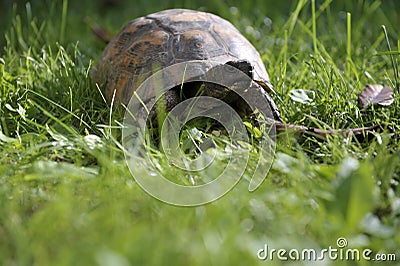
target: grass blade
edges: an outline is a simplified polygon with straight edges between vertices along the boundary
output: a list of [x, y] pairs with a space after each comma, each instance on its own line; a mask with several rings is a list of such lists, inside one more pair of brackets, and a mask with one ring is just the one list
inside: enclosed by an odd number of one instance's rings
[[347, 70], [346, 75], [347, 73], [347, 78], [350, 79], [351, 73], [351, 61], [352, 63], [351, 54], [351, 13], [348, 12], [346, 16], [347, 20], [347, 43], [346, 54]]
[[60, 43], [64, 43], [65, 35], [66, 25], [67, 21], [68, 7], [68, 0], [63, 0], [62, 13], [61, 23], [60, 36]]
[[385, 25], [382, 25], [382, 28], [384, 32], [386, 41], [390, 55], [391, 60], [394, 73], [394, 75], [397, 92], [400, 92], [399, 83], [399, 74], [396, 62], [395, 61], [393, 54], [390, 52], [392, 52], [390, 43], [387, 32]]

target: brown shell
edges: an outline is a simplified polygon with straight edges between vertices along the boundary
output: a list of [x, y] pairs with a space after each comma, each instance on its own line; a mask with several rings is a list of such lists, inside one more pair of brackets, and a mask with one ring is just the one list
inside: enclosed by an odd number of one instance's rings
[[[115, 90], [115, 102], [127, 104], [133, 93], [140, 85], [146, 79], [154, 73], [155, 67], [162, 68], [181, 62], [192, 60], [214, 60], [223, 64], [229, 61], [246, 60], [254, 66], [254, 79], [267, 90], [269, 85], [269, 77], [259, 54], [247, 39], [229, 22], [213, 14], [198, 11], [181, 9], [173, 9], [159, 12], [143, 17], [138, 18], [125, 25], [106, 47], [98, 64], [92, 73], [95, 81], [105, 88], [106, 99], [111, 100]], [[272, 108], [276, 109], [275, 105], [271, 102]]]

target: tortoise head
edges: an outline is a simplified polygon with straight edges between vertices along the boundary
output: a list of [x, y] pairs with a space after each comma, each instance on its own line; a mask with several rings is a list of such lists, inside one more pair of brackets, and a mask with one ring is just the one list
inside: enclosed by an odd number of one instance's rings
[[239, 60], [235, 61], [229, 61], [226, 63], [224, 64], [232, 66], [245, 74], [252, 79], [253, 79], [254, 75], [254, 67], [249, 61], [245, 60]]

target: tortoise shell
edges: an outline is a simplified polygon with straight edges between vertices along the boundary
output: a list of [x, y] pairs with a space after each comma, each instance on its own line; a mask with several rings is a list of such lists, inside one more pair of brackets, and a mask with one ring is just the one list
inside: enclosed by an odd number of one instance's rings
[[[182, 9], [172, 9], [159, 12], [135, 19], [124, 26], [121, 30], [110, 42], [105, 49], [97, 66], [92, 73], [94, 79], [100, 86], [105, 88], [105, 97], [110, 102], [115, 92], [114, 102], [128, 104], [133, 93], [141, 84], [145, 80], [153, 74], [156, 68], [164, 68], [175, 64], [192, 60], [212, 60], [224, 64], [228, 62], [246, 60], [253, 66], [253, 79], [267, 91], [271, 88], [268, 74], [258, 52], [248, 40], [229, 22], [213, 14], [198, 11]], [[279, 119], [279, 113], [273, 101], [265, 91], [267, 98], [275, 117]]]

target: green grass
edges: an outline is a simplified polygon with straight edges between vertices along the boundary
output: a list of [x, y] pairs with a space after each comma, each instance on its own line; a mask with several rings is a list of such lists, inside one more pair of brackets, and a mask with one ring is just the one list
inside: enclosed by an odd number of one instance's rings
[[[285, 122], [327, 128], [349, 128], [381, 124], [395, 132], [400, 130], [399, 65], [398, 1], [260, 1], [199, 3], [195, 1], [166, 1], [156, 4], [146, 1], [120, 1], [116, 6], [107, 6], [103, 0], [97, 4], [78, 1], [42, 1], [13, 7], [6, 0], [0, 3], [1, 10], [8, 10], [0, 20], [0, 27], [4, 28], [4, 35], [0, 40], [0, 102], [0, 265], [283, 265], [281, 261], [258, 261], [256, 252], [266, 244], [271, 248], [335, 248], [337, 238], [346, 237], [350, 247], [371, 249], [375, 253], [394, 253], [400, 261], [400, 191], [399, 187], [400, 161], [399, 138], [385, 131], [376, 134], [375, 138], [363, 141], [336, 136], [322, 142], [311, 137], [300, 137], [291, 132], [278, 136], [275, 160], [266, 180], [255, 192], [248, 193], [249, 176], [245, 175], [234, 189], [217, 201], [200, 207], [176, 207], [159, 202], [148, 195], [135, 183], [125, 163], [123, 152], [119, 144], [124, 110], [117, 108], [111, 111], [90, 79], [90, 70], [99, 58], [104, 44], [95, 38], [85, 21], [94, 21], [115, 34], [124, 23], [136, 17], [165, 8], [182, 6], [214, 12], [231, 20], [261, 53], [276, 93], [272, 95], [278, 106]], [[387, 107], [374, 106], [365, 110], [358, 107], [357, 96], [366, 84], [381, 83], [392, 87], [395, 91], [394, 104]], [[306, 90], [311, 98], [306, 104], [293, 100], [293, 90]], [[155, 152], [153, 158], [173, 177], [178, 171], [170, 170], [162, 154]], [[359, 261], [347, 265], [368, 265], [373, 263]], [[198, 175], [198, 182], [207, 181], [207, 176]], [[211, 137], [222, 142], [225, 137]], [[347, 263], [338, 261], [331, 264], [343, 265]], [[191, 137], [188, 133], [182, 135], [187, 140]], [[185, 177], [180, 182], [190, 184]]]

